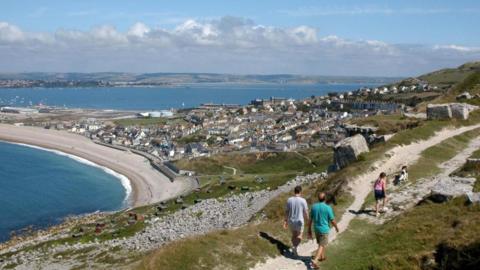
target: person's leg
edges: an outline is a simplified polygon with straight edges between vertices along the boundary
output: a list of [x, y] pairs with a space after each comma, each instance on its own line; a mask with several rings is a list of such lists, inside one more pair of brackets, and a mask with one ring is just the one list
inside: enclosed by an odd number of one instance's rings
[[376, 216], [380, 215], [379, 214], [379, 201], [377, 198], [375, 204], [375, 208]]
[[318, 247], [317, 253], [314, 259], [316, 261], [320, 261], [323, 255], [324, 251], [324, 246], [319, 245], [321, 246]]
[[300, 243], [302, 238], [301, 239], [302, 232], [295, 229], [296, 230], [292, 230], [292, 239], [291, 237], [292, 245], [292, 252], [296, 257], [298, 254], [297, 249]]
[[302, 237], [302, 233], [299, 231], [295, 231], [292, 238], [292, 244], [295, 248], [296, 247], [301, 243]]

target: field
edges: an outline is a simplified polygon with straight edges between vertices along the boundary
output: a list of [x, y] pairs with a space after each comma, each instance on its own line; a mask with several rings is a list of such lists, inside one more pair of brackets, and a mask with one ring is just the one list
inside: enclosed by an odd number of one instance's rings
[[156, 117], [152, 118], [131, 118], [117, 119], [113, 121], [116, 125], [125, 126], [134, 126], [145, 127], [162, 125], [169, 124], [178, 124], [185, 123], [185, 122], [182, 117], [169, 118], [161, 117]]

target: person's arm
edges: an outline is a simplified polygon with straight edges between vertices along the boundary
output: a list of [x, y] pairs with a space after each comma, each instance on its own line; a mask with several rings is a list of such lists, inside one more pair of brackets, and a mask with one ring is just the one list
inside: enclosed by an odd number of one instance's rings
[[387, 182], [385, 179], [383, 182], [383, 188], [384, 194], [386, 197], [387, 191]]
[[309, 216], [309, 211], [307, 202], [305, 200], [304, 204], [303, 215], [305, 217], [306, 221], [307, 224], [310, 219]]
[[338, 234], [339, 230], [337, 224], [334, 219], [335, 218], [334, 213], [332, 208], [330, 207], [329, 215], [329, 219], [332, 225], [335, 229]]
[[313, 219], [312, 216], [312, 210], [310, 210], [310, 217], [308, 219], [308, 237], [309, 239], [313, 239], [312, 228]]
[[339, 229], [337, 224], [335, 220], [331, 220], [331, 223], [332, 225], [335, 229], [337, 233], [339, 233]]

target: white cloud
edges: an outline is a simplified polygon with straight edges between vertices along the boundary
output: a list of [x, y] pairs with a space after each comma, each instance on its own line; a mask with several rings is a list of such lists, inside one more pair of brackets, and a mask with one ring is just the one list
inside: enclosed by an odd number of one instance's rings
[[23, 31], [19, 28], [18, 27], [5, 22], [0, 22], [0, 41], [7, 42], [13, 42], [22, 41], [25, 37]]
[[137, 22], [130, 28], [127, 34], [127, 35], [142, 38], [147, 34], [150, 32], [150, 28], [144, 24], [139, 22]]
[[433, 48], [436, 50], [448, 50], [452, 51], [468, 53], [473, 52], [480, 52], [480, 47], [468, 47], [451, 44], [449, 45], [435, 45]]
[[391, 44], [377, 40], [350, 40], [335, 36], [320, 36], [316, 28], [301, 26], [287, 28], [259, 25], [248, 19], [232, 17], [223, 18], [206, 20], [188, 19], [170, 29], [152, 27], [140, 22], [134, 24], [126, 32], [118, 31], [114, 26], [104, 25], [85, 31], [60, 29], [52, 33], [27, 32], [6, 22], [0, 22], [0, 71], [79, 71], [84, 72], [107, 71], [154, 72], [208, 72], [231, 73], [288, 73], [354, 75], [411, 75], [446, 66], [454, 66], [467, 61], [480, 58], [480, 49], [456, 45]]

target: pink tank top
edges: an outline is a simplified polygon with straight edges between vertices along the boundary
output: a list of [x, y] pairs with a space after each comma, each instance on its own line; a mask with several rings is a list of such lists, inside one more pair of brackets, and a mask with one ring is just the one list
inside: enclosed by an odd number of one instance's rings
[[374, 185], [374, 189], [377, 190], [384, 190], [385, 183], [383, 179], [379, 178], [380, 179], [377, 179]]

